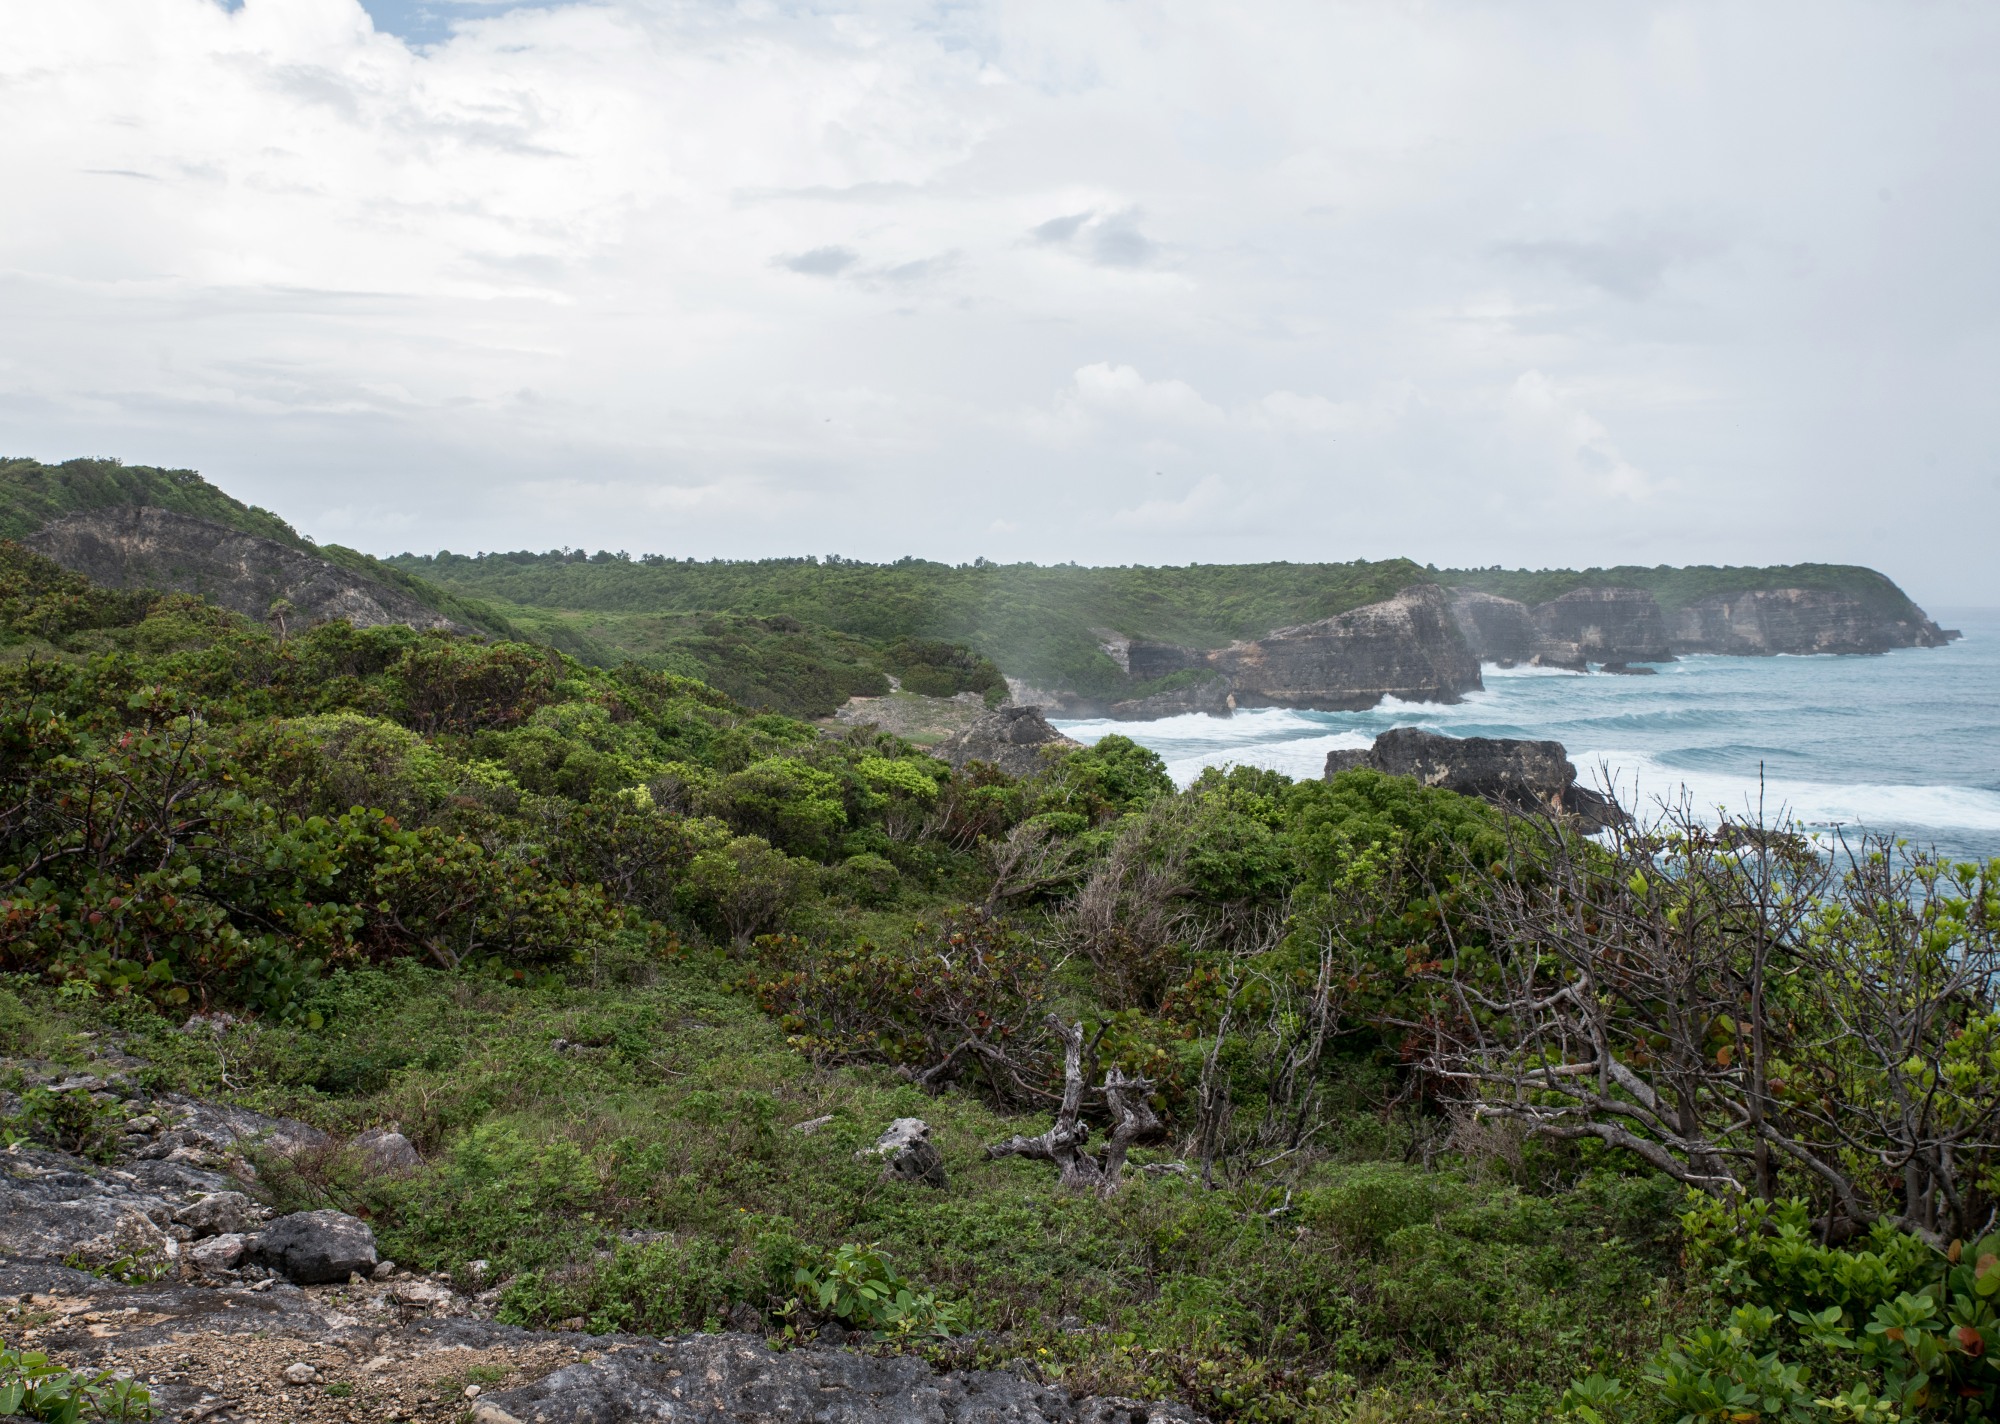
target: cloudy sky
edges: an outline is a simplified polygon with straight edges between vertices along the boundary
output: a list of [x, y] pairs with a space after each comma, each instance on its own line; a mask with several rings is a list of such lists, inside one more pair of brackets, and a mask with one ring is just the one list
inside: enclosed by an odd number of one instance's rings
[[2000, 604], [2000, 5], [1899, 0], [1678, 4], [1079, 0], [600, 0], [528, 5], [421, 0], [0, 0], [0, 453], [188, 465], [316, 535], [376, 551], [575, 546], [702, 556], [811, 553], [1096, 562], [1411, 557], [1441, 564], [1848, 560], [1877, 564], [1929, 602]]

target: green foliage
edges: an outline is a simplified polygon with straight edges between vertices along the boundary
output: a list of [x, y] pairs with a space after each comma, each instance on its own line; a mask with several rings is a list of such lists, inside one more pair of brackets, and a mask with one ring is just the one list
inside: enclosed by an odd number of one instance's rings
[[0, 1340], [0, 1416], [19, 1417], [59, 1424], [77, 1424], [86, 1420], [139, 1421], [153, 1418], [150, 1393], [133, 1379], [106, 1372], [68, 1370], [51, 1362], [45, 1353], [7, 1348]]
[[1684, 1218], [1692, 1267], [1703, 1272], [1718, 1300], [1735, 1306], [1724, 1326], [1700, 1328], [1663, 1348], [1633, 1388], [1601, 1377], [1575, 1384], [1565, 1402], [1585, 1423], [1698, 1419], [1976, 1420], [1993, 1418], [2000, 1401], [2000, 1367], [1992, 1353], [2000, 1343], [2000, 1235], [1941, 1253], [1886, 1225], [1875, 1226], [1864, 1248], [1833, 1247], [1815, 1238], [1806, 1205], [1797, 1201], [1725, 1203], [1701, 1198]]
[[792, 1283], [799, 1293], [793, 1305], [803, 1304], [807, 1311], [851, 1327], [893, 1337], [920, 1335], [948, 1337], [963, 1317], [960, 1309], [938, 1299], [935, 1293], [918, 1289], [905, 1279], [878, 1245], [845, 1243], [819, 1257], [802, 1260], [794, 1269]]
[[1036, 1046], [1050, 987], [1049, 962], [1032, 943], [996, 919], [969, 911], [910, 926], [906, 937], [882, 946], [864, 939], [841, 945], [818, 945], [789, 936], [759, 939], [747, 980], [762, 1006], [780, 1022], [794, 1045], [818, 1059], [872, 1059], [921, 1068], [927, 1083], [941, 1084], [957, 1074], [984, 1087], [999, 1102], [1031, 1100], [1051, 1066]]

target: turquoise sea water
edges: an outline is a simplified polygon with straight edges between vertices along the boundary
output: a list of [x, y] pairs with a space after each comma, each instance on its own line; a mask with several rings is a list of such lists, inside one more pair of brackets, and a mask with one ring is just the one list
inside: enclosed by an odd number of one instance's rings
[[1055, 724], [1082, 742], [1121, 732], [1159, 752], [1181, 785], [1209, 765], [1252, 764], [1301, 778], [1320, 775], [1328, 749], [1366, 746], [1379, 731], [1406, 724], [1456, 736], [1549, 738], [1563, 742], [1583, 781], [1612, 788], [1627, 808], [1648, 808], [1686, 792], [1699, 808], [1755, 809], [1762, 772], [1764, 801], [1815, 827], [1900, 833], [1957, 857], [2000, 857], [2000, 609], [1946, 609], [1933, 615], [1965, 636], [1944, 649], [1908, 649], [1876, 657], [1691, 658], [1660, 666], [1656, 676], [1563, 673], [1537, 669], [1485, 669], [1485, 689], [1454, 705], [1390, 702], [1359, 714], [1252, 709], [1225, 719], [1196, 715], [1151, 722], [1059, 721]]

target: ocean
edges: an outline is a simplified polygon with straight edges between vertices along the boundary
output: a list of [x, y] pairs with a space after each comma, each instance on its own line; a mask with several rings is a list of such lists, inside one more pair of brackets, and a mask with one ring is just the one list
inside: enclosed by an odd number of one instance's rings
[[1644, 814], [1685, 794], [1703, 811], [1755, 812], [1761, 783], [1766, 814], [1782, 809], [1814, 830], [1897, 834], [1960, 859], [2000, 857], [2000, 609], [1936, 610], [1934, 618], [1965, 636], [1942, 649], [1906, 649], [1879, 656], [1757, 658], [1701, 656], [1661, 665], [1652, 677], [1487, 666], [1484, 689], [1453, 705], [1389, 701], [1362, 713], [1244, 709], [1225, 719], [1191, 714], [1147, 723], [1057, 720], [1054, 725], [1086, 744], [1112, 732], [1126, 735], [1160, 753], [1178, 784], [1185, 785], [1207, 766], [1246, 764], [1276, 769], [1296, 778], [1318, 777], [1329, 749], [1365, 746], [1391, 726], [1415, 726], [1450, 735], [1550, 739], [1562, 741], [1583, 782], [1612, 790], [1624, 807]]

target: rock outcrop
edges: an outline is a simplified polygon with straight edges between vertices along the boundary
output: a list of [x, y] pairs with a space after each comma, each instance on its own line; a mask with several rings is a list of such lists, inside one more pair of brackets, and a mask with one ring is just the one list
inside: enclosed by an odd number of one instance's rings
[[1664, 612], [1649, 591], [1629, 588], [1580, 588], [1533, 607], [1488, 593], [1460, 589], [1452, 594], [1452, 617], [1480, 661], [1583, 669], [1594, 663], [1627, 671], [1622, 665], [1671, 661], [1678, 655], [1870, 654], [1898, 648], [1942, 646], [1954, 636], [1928, 619], [1891, 616], [1875, 611], [1856, 595], [1832, 590], [1776, 589], [1719, 595]]
[[31, 549], [103, 586], [188, 592], [261, 621], [280, 598], [291, 604], [294, 627], [344, 618], [358, 627], [400, 624], [426, 630], [473, 631], [380, 581], [343, 568], [306, 551], [193, 516], [150, 507], [120, 506], [75, 513], [54, 521], [24, 541]]
[[1389, 775], [1412, 777], [1427, 785], [1481, 798], [1526, 813], [1572, 816], [1592, 832], [1623, 821], [1623, 813], [1611, 799], [1579, 783], [1562, 742], [1511, 739], [1455, 738], [1407, 727], [1384, 731], [1368, 749], [1329, 751], [1324, 774], [1328, 779], [1344, 771], [1365, 767]]
[[930, 748], [930, 753], [959, 769], [973, 761], [986, 762], [1013, 776], [1027, 776], [1044, 768], [1048, 751], [1077, 748], [1081, 745], [1051, 726], [1038, 706], [1004, 706], [979, 718], [973, 725]]
[[[61, 1367], [129, 1372], [151, 1382], [153, 1418], [164, 1424], [258, 1418], [296, 1424], [350, 1424], [354, 1420], [469, 1421], [473, 1424], [703, 1424], [707, 1421], [785, 1420], [838, 1424], [1197, 1424], [1199, 1417], [1179, 1404], [1081, 1396], [1014, 1371], [935, 1370], [918, 1355], [872, 1356], [821, 1343], [777, 1351], [749, 1333], [694, 1335], [668, 1339], [523, 1330], [481, 1319], [447, 1288], [424, 1280], [301, 1288], [281, 1282], [162, 1281], [129, 1287], [48, 1262], [0, 1257], [0, 1293], [23, 1307], [8, 1329], [8, 1344], [47, 1352]], [[442, 1309], [410, 1286], [426, 1284], [455, 1305]], [[468, 1388], [467, 1375], [492, 1383]]]
[[1390, 696], [1408, 700], [1452, 703], [1481, 686], [1479, 660], [1454, 621], [1447, 593], [1434, 583], [1408, 587], [1395, 597], [1310, 624], [1281, 629], [1259, 639], [1243, 641], [1205, 655], [1205, 662], [1228, 679], [1238, 707], [1274, 706], [1328, 710], [1363, 710]]
[[1194, 713], [1228, 717], [1237, 704], [1230, 680], [1218, 674], [1189, 684], [1142, 698], [1114, 702], [1106, 710], [1106, 715], [1119, 720], [1152, 720], [1164, 717]]

